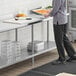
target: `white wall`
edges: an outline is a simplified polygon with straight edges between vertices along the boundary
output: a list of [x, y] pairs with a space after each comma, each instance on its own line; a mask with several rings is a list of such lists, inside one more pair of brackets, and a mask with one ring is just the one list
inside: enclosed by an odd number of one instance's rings
[[37, 7], [43, 6], [46, 6], [52, 3], [51, 2], [50, 0], [44, 0], [46, 1], [42, 0], [37, 0], [39, 1], [35, 0], [0, 0], [0, 6], [1, 12], [0, 10], [0, 15], [2, 15], [10, 13], [21, 10], [21, 11], [25, 11], [24, 10], [26, 11]]
[[[8, 14], [13, 14], [13, 15], [17, 12], [22, 11], [27, 13], [28, 15], [28, 10], [36, 8], [41, 6], [44, 7], [48, 5], [51, 5], [52, 3], [52, 1], [50, 0], [0, 0], [0, 7], [1, 11], [0, 12], [0, 16], [4, 16], [3, 17]], [[46, 40], [46, 23], [45, 21], [44, 25], [40, 25], [43, 23], [40, 23], [36, 24], [34, 28], [35, 34], [35, 40], [42, 40], [40, 39], [45, 40]], [[18, 34], [19, 38], [19, 41], [23, 42], [26, 46], [28, 42], [31, 41], [31, 27], [30, 26], [28, 27], [19, 29], [19, 34], [18, 32], [19, 36]], [[1, 33], [0, 36], [1, 37], [0, 40], [8, 39], [13, 40], [15, 39], [14, 34], [15, 36], [14, 30], [6, 33]], [[50, 40], [54, 40], [53, 33], [52, 21], [50, 21], [50, 29], [49, 27], [50, 31]]]

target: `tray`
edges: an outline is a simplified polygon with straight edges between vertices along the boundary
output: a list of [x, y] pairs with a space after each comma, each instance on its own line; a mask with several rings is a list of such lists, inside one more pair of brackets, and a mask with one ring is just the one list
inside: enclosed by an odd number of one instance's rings
[[34, 9], [36, 10], [32, 10], [32, 12], [39, 15], [43, 15], [48, 14], [50, 10], [46, 9]]

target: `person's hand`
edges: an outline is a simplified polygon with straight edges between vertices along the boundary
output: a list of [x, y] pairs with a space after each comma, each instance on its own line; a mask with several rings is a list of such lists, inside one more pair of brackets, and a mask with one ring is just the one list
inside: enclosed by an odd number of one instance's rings
[[50, 14], [52, 10], [51, 8], [51, 10], [49, 9], [48, 8], [48, 13], [44, 15], [45, 18], [50, 16]]
[[50, 10], [48, 10], [48, 13], [44, 15], [45, 18], [50, 16]]
[[44, 15], [45, 18], [51, 16], [48, 14], [50, 13]]

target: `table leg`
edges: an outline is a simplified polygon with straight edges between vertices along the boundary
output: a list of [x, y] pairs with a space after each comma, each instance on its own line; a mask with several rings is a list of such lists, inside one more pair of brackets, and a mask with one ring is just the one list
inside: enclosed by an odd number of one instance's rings
[[15, 29], [15, 41], [18, 41], [18, 29]]
[[49, 21], [47, 21], [47, 44], [49, 41]]
[[[34, 27], [32, 23], [31, 29], [31, 33], [32, 37], [31, 35], [32, 39], [31, 38], [32, 41], [32, 56], [34, 53]], [[34, 55], [32, 58], [32, 64], [34, 67]]]

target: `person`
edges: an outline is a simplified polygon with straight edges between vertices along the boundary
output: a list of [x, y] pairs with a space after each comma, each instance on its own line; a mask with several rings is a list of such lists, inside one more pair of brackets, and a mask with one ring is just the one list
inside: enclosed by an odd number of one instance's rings
[[[74, 60], [76, 60], [76, 56], [75, 51], [67, 36], [67, 28], [68, 24], [67, 15], [66, 2], [66, 0], [53, 0], [53, 2], [52, 3], [54, 4], [52, 4], [53, 8], [48, 14], [44, 15], [45, 17], [52, 16], [53, 16], [53, 20], [54, 34], [56, 44], [58, 53], [59, 54], [59, 58], [51, 63], [54, 64], [65, 64], [67, 60], [69, 62], [70, 62]], [[65, 49], [69, 57], [66, 61], [66, 58], [65, 53], [64, 49]]]

